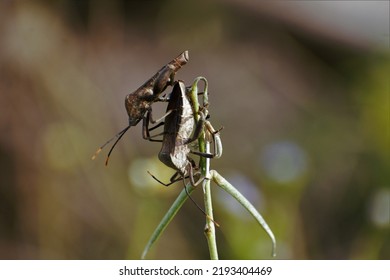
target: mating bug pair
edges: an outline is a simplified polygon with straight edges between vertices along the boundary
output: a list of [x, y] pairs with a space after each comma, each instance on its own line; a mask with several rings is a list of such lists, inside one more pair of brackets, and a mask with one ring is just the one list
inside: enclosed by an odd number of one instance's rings
[[[134, 92], [126, 96], [125, 105], [129, 118], [129, 125], [100, 147], [92, 158], [93, 160], [106, 145], [116, 138], [116, 140], [109, 152], [106, 161], [106, 166], [113, 149], [118, 142], [131, 126], [135, 126], [142, 120], [143, 134], [143, 138], [150, 141], [158, 142], [162, 142], [162, 147], [158, 156], [161, 162], [176, 171], [168, 184], [163, 183], [154, 176], [149, 173], [152, 177], [162, 184], [167, 186], [182, 179], [185, 186], [185, 179], [189, 178], [191, 185], [196, 186], [205, 178], [194, 179], [199, 173], [196, 163], [189, 155], [190, 153], [209, 158], [220, 157], [222, 152], [222, 148], [219, 131], [214, 129], [209, 121], [205, 119], [208, 117], [207, 108], [208, 104], [203, 104], [203, 108], [196, 111], [190, 97], [190, 89], [185, 86], [184, 82], [174, 80], [174, 76], [179, 69], [188, 62], [189, 58], [187, 50], [160, 69], [157, 73]], [[213, 154], [190, 150], [189, 144], [197, 140], [202, 132], [208, 133], [212, 137], [214, 144], [214, 152]], [[166, 113], [162, 117], [157, 120], [153, 120], [152, 115], [152, 103], [159, 102], [168, 102]], [[164, 124], [163, 132], [153, 136], [149, 132]], [[168, 86], [173, 86], [172, 92], [168, 95], [163, 93]], [[155, 127], [149, 128], [150, 123], [154, 124], [158, 123]], [[162, 139], [156, 139], [156, 137], [163, 135]]]
[[[195, 180], [196, 176], [200, 174], [199, 169], [195, 162], [190, 156], [191, 153], [206, 158], [220, 157], [222, 153], [222, 146], [219, 131], [214, 129], [208, 119], [207, 80], [201, 77], [196, 78], [191, 87], [187, 88], [182, 81], [175, 81], [174, 77], [177, 71], [189, 61], [187, 50], [160, 69], [157, 73], [134, 92], [126, 96], [125, 104], [129, 119], [129, 125], [98, 149], [92, 159], [96, 157], [107, 144], [116, 139], [107, 156], [106, 166], [113, 149], [129, 128], [136, 125], [142, 120], [143, 138], [150, 141], [162, 142], [162, 147], [158, 156], [163, 163], [176, 171], [168, 184], [164, 184], [152, 175], [157, 181], [167, 186], [182, 179], [186, 193], [199, 209], [215, 224], [212, 215], [211, 199], [204, 199], [210, 202], [206, 208], [207, 213], [193, 201], [187, 190], [185, 179], [189, 178], [190, 183], [194, 187], [204, 180], [202, 176]], [[238, 201], [259, 223], [271, 238], [273, 245], [273, 255], [275, 255], [276, 241], [270, 228], [260, 214], [244, 196], [215, 170], [210, 170], [203, 173]], [[165, 226], [172, 218], [180, 207], [182, 199], [181, 195], [165, 216], [148, 243], [142, 256], [144, 256], [161, 233]], [[189, 145], [198, 139], [201, 143], [205, 139], [214, 143], [214, 154], [191, 150]], [[152, 105], [156, 102], [168, 102], [166, 113], [159, 120], [152, 120]], [[197, 85], [201, 79], [205, 84], [202, 107], [199, 108]], [[153, 136], [149, 133], [164, 124], [163, 132]], [[209, 237], [209, 246], [214, 246], [216, 251], [215, 239]], [[168, 86], [173, 86], [171, 93], [165, 94], [164, 92]], [[207, 165], [199, 165], [207, 171]], [[150, 123], [157, 124], [153, 127], [149, 128]], [[201, 146], [208, 148], [209, 144]], [[162, 139], [155, 138], [162, 135]], [[204, 189], [207, 189], [207, 181]], [[208, 229], [209, 233], [214, 231]]]

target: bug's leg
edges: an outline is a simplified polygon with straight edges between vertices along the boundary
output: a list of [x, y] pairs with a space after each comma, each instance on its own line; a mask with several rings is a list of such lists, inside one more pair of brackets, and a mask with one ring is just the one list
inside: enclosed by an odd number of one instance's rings
[[153, 124], [158, 123], [159, 123], [163, 120], [170, 114], [174, 111], [172, 110], [170, 110], [166, 112], [163, 116], [156, 120], [153, 120], [152, 112], [151, 108], [148, 112], [149, 116], [149, 122]]
[[[191, 90], [192, 86], [186, 86], [186, 93], [189, 93]], [[198, 92], [197, 94], [198, 96], [203, 95], [204, 95], [204, 91], [202, 92]]]
[[[191, 164], [188, 164], [190, 182], [193, 187], [195, 187], [202, 182], [205, 178], [206, 177], [202, 177], [197, 181], [195, 183], [194, 177], [194, 173], [193, 171], [194, 167], [192, 163], [194, 163], [193, 160], [189, 160], [191, 161]], [[212, 219], [194, 200], [190, 195], [188, 192], [186, 185], [185, 178], [183, 175], [184, 190], [185, 189], [187, 195], [190, 199], [201, 212], [209, 219], [218, 227], [219, 227], [219, 224]]]
[[[162, 142], [162, 139], [152, 139], [158, 136], [164, 135], [165, 133], [164, 131], [155, 135], [151, 136], [149, 132], [165, 124], [166, 123], [161, 121], [164, 119], [175, 110], [170, 110], [163, 115], [163, 116], [156, 120], [152, 120], [152, 110], [150, 109], [147, 113], [145, 117], [143, 117], [143, 138], [152, 142]], [[158, 124], [151, 128], [149, 128], [149, 123], [158, 123]]]
[[181, 180], [182, 176], [181, 176], [180, 172], [176, 171], [178, 172], [176, 172], [171, 176], [170, 181], [171, 182], [176, 182], [180, 180]]
[[[159, 123], [151, 128], [148, 128], [148, 130], [149, 132], [165, 124], [165, 122], [161, 120], [163, 120], [164, 119], [176, 109], [172, 109], [174, 110], [170, 110], [167, 112], [161, 117], [157, 120], [151, 120], [152, 116], [152, 111], [145, 116], [149, 119], [144, 121], [154, 124], [155, 123]], [[165, 133], [161, 133], [157, 135], [162, 135]]]
[[[164, 135], [165, 131], [158, 134], [151, 136], [149, 132], [153, 130], [164, 124], [162, 121], [164, 118], [173, 112], [173, 110], [170, 110], [160, 118], [156, 120], [152, 120], [152, 110], [150, 109], [143, 118], [143, 126], [142, 124], [143, 129], [142, 130], [143, 138], [152, 142], [162, 142], [162, 139], [153, 139], [158, 136]], [[149, 123], [158, 123], [157, 125], [151, 128], [149, 128]]]
[[162, 142], [162, 140], [160, 139], [152, 139], [160, 135], [162, 134], [159, 134], [151, 136], [150, 133], [151, 129], [149, 129], [149, 125], [150, 121], [151, 110], [147, 112], [146, 116], [143, 117], [142, 128], [142, 134], [144, 139], [153, 142]]
[[195, 178], [194, 176], [199, 173], [198, 172], [194, 172], [194, 168], [195, 164], [191, 158], [190, 160], [191, 164], [188, 164], [188, 170], [190, 182], [193, 187], [195, 187], [201, 183], [206, 178], [202, 176], [197, 180], [195, 182]]
[[209, 121], [205, 120], [204, 125], [206, 128], [209, 136], [210, 134], [212, 138], [212, 140], [206, 140], [210, 142], [212, 141], [214, 144], [214, 152], [212, 153], [205, 153], [197, 151], [190, 151], [190, 153], [201, 156], [207, 158], [220, 158], [222, 154], [223, 149], [222, 146], [222, 142], [220, 136], [220, 132], [223, 128], [222, 126], [219, 130], [215, 130]]
[[[175, 174], [170, 178], [170, 182], [169, 183], [165, 183], [160, 180], [148, 171], [147, 171], [150, 176], [154, 179], [161, 184], [165, 186], [169, 186], [181, 180], [187, 177], [182, 177], [180, 173], [179, 172], [175, 172]], [[181, 176], [179, 178], [178, 176], [179, 176]]]
[[205, 122], [206, 117], [205, 116], [203, 113], [204, 112], [199, 112], [200, 117], [197, 123], [193, 134], [192, 137], [191, 137], [184, 142], [184, 144], [188, 144], [198, 139], [200, 135], [203, 130]]
[[[149, 132], [156, 129], [157, 128], [165, 124], [165, 122], [160, 122], [160, 123], [148, 129]], [[164, 133], [160, 133], [161, 135]]]
[[222, 155], [223, 150], [222, 143], [220, 135], [220, 131], [224, 128], [222, 127], [217, 130], [215, 130], [209, 121], [205, 121], [205, 126], [210, 134], [211, 134], [213, 143], [214, 145], [214, 154], [213, 152], [214, 158], [220, 158]]
[[207, 158], [211, 158], [210, 159], [215, 157], [214, 154], [207, 153], [203, 153], [198, 151], [190, 151], [190, 153], [196, 155]]
[[[222, 152], [222, 146], [219, 136], [214, 142], [214, 149], [217, 149], [218, 152], [211, 153], [207, 153], [196, 151], [190, 151], [191, 154], [197, 155], [202, 157], [211, 159], [214, 158], [218, 158], [221, 156]], [[218, 148], [215, 148], [216, 147]]]

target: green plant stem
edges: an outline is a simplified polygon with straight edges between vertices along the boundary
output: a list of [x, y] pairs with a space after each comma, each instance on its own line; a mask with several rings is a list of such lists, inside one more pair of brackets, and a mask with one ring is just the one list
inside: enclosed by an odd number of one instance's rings
[[[204, 202], [205, 202], [206, 221], [205, 231], [204, 231], [207, 241], [211, 260], [218, 260], [218, 253], [216, 241], [215, 226], [215, 222], [210, 219], [214, 219], [213, 216], [212, 200], [211, 191], [211, 187], [210, 180], [207, 179], [203, 181]], [[210, 163], [210, 159], [206, 159], [205, 178], [209, 178], [210, 174], [209, 175], [210, 169], [209, 171]], [[210, 144], [206, 142], [205, 152], [209, 153]]]
[[[214, 218], [213, 216], [212, 199], [210, 183], [210, 180], [204, 180], [202, 185], [203, 189], [205, 206], [206, 220], [205, 230], [204, 231], [208, 246], [211, 260], [218, 260], [218, 253], [216, 241], [215, 226]], [[199, 113], [198, 88], [198, 83], [203, 80], [204, 83], [203, 102], [203, 112], [206, 116], [208, 114], [207, 110], [208, 102], [208, 83], [206, 78], [202, 77], [197, 77], [194, 81], [191, 90], [190, 98], [191, 98], [195, 116], [196, 121], [200, 120], [199, 119]], [[210, 158], [200, 157], [199, 163], [199, 167], [201, 172], [201, 176], [205, 178], [209, 178], [210, 162]], [[198, 140], [199, 151], [203, 153], [210, 153], [210, 144], [205, 138], [205, 134], [203, 130]]]

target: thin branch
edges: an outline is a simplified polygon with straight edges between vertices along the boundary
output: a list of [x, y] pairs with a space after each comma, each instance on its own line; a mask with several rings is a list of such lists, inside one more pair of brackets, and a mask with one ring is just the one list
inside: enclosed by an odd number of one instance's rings
[[276, 255], [276, 240], [272, 231], [261, 215], [249, 201], [232, 185], [215, 170], [210, 170], [210, 178], [219, 186], [227, 192], [239, 202], [256, 220], [270, 237], [272, 241], [272, 256], [275, 257]]
[[[218, 260], [218, 253], [216, 241], [215, 226], [213, 214], [212, 201], [211, 189], [209, 180], [204, 180], [202, 185], [203, 187], [204, 198], [206, 217], [206, 223], [204, 232], [208, 245], [210, 257], [211, 260]], [[198, 94], [199, 92], [198, 88], [198, 84], [200, 81], [204, 81], [203, 104], [203, 113], [207, 116], [208, 96], [208, 83], [206, 78], [202, 77], [197, 77], [194, 81], [190, 93], [190, 97], [193, 104], [195, 118], [198, 122], [199, 118], [199, 107]], [[201, 175], [205, 178], [209, 178], [210, 162], [210, 158], [200, 157], [199, 166], [201, 171]], [[210, 143], [206, 139], [205, 132], [203, 131], [198, 139], [199, 151], [203, 153], [210, 153]]]

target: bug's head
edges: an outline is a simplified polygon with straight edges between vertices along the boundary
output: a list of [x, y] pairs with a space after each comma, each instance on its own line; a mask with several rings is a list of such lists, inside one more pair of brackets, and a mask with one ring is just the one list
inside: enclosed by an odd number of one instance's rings
[[151, 92], [138, 90], [137, 91], [133, 93], [126, 96], [125, 101], [125, 106], [127, 113], [129, 121], [129, 126], [134, 126], [138, 124], [140, 120], [144, 117], [146, 112], [148, 111], [151, 106], [153, 100], [150, 93]]

